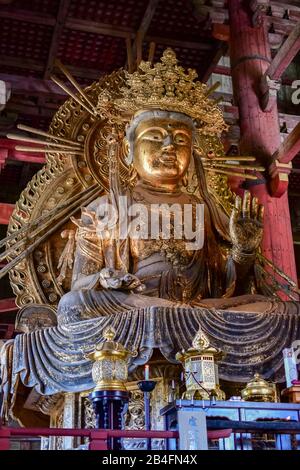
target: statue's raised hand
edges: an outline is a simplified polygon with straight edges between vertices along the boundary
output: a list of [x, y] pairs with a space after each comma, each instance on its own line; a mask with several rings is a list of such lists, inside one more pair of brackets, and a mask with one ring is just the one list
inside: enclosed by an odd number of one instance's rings
[[233, 248], [234, 259], [240, 253], [251, 255], [255, 253], [261, 242], [263, 234], [263, 219], [264, 207], [258, 204], [258, 199], [254, 196], [251, 202], [251, 196], [249, 191], [245, 191], [243, 200], [237, 195], [235, 201], [235, 206], [232, 211], [230, 219], [230, 223], [229, 227]]

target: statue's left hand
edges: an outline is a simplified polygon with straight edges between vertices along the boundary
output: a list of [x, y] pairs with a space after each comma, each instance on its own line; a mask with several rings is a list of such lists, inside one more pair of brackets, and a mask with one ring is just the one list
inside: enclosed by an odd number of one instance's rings
[[138, 277], [130, 273], [127, 273], [123, 271], [110, 268], [103, 268], [99, 274], [99, 281], [101, 286], [106, 289], [118, 289], [135, 290], [139, 291], [143, 290], [144, 286], [141, 282]]
[[254, 196], [251, 202], [251, 196], [249, 191], [245, 191], [243, 200], [237, 195], [235, 201], [235, 206], [232, 211], [231, 215], [229, 228], [232, 242], [235, 249], [241, 252], [250, 254], [255, 252], [259, 246], [261, 242], [263, 234], [263, 219], [264, 207], [258, 204], [258, 199]]

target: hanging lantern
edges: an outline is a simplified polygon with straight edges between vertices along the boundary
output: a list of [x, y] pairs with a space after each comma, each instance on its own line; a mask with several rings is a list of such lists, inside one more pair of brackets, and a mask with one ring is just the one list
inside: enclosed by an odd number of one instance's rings
[[178, 352], [175, 358], [183, 364], [186, 383], [186, 391], [181, 398], [190, 399], [210, 399], [213, 397], [219, 400], [225, 399], [225, 393], [219, 388], [218, 370], [216, 361], [223, 357], [222, 351], [210, 346], [210, 343], [208, 338], [200, 328], [192, 343], [192, 347], [185, 351]]
[[109, 327], [103, 334], [105, 341], [98, 344], [93, 352], [87, 355], [88, 358], [94, 361], [92, 368], [92, 377], [95, 384], [94, 391], [110, 390], [115, 391], [126, 391], [126, 383], [128, 376], [128, 359], [136, 354], [124, 348], [124, 346], [114, 340], [116, 332], [113, 328]]
[[254, 376], [246, 386], [241, 392], [242, 398], [246, 401], [276, 402], [276, 387], [274, 383], [270, 383], [263, 379], [257, 372]]

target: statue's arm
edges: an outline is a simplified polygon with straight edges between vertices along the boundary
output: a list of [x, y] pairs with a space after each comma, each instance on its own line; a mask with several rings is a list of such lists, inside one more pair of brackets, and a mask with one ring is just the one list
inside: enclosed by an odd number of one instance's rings
[[249, 292], [250, 286], [253, 276], [253, 267], [256, 257], [257, 251], [261, 242], [263, 234], [263, 206], [259, 205], [256, 198], [251, 199], [249, 191], [245, 191], [244, 197], [242, 202], [241, 198], [237, 196], [235, 206], [232, 212], [230, 220], [230, 232], [232, 243], [232, 247], [230, 259], [228, 264], [234, 264], [236, 280], [236, 287], [233, 295], [238, 295]]
[[231, 238], [232, 246], [229, 254], [222, 251], [218, 241], [213, 232], [209, 215], [206, 210], [205, 227], [205, 232], [207, 239], [207, 259], [210, 275], [210, 291], [212, 297], [230, 297], [234, 295], [240, 295], [249, 293], [253, 284], [254, 274], [253, 268], [259, 246], [261, 242], [263, 233], [263, 207], [258, 205], [256, 198], [251, 199], [250, 193], [246, 190], [243, 201], [237, 195], [236, 203], [231, 215], [229, 229]]
[[96, 209], [97, 205], [106, 203], [105, 196], [96, 201], [90, 206], [82, 211], [82, 216], [80, 221], [75, 221], [78, 227], [76, 237], [76, 246], [72, 279], [72, 290], [113, 289], [142, 290], [144, 286], [138, 278], [128, 272], [125, 264], [121, 266], [116, 261], [119, 250], [116, 250], [116, 242], [113, 237], [104, 237], [104, 233], [100, 233], [99, 226], [96, 215]]
[[96, 288], [99, 283], [99, 278], [100, 272], [103, 267], [103, 256], [101, 246], [101, 242], [98, 238], [95, 231], [94, 233], [81, 227], [79, 227], [77, 231], [76, 242], [76, 247], [72, 279], [72, 290], [87, 290]]
[[72, 290], [86, 290], [95, 289], [99, 284], [99, 278], [101, 270], [105, 266], [101, 239], [96, 229], [96, 217], [93, 205], [101, 203], [100, 199], [92, 203], [92, 207], [84, 208], [82, 211], [81, 219], [75, 222], [77, 226], [76, 239], [76, 247], [74, 259], [74, 263], [72, 277]]

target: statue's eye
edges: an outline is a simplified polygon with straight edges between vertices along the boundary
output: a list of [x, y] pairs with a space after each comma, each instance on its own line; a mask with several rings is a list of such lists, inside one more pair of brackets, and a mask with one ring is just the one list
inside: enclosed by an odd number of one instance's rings
[[161, 133], [157, 132], [150, 132], [146, 134], [145, 133], [143, 137], [146, 141], [147, 140], [153, 141], [160, 142], [163, 140], [163, 137]]
[[181, 133], [177, 133], [174, 138], [175, 143], [179, 144], [186, 145], [189, 143], [189, 139], [187, 135]]

